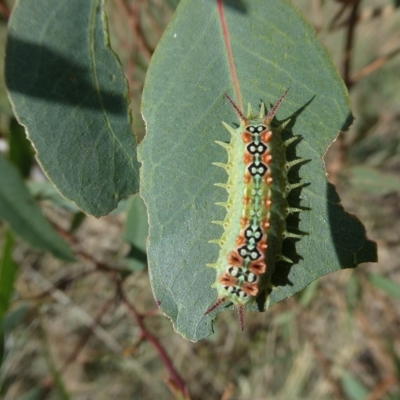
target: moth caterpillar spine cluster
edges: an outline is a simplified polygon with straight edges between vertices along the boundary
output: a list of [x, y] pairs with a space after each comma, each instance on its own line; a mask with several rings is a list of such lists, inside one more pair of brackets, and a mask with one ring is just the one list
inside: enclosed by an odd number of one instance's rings
[[286, 218], [288, 214], [302, 211], [297, 208], [288, 206], [287, 197], [292, 190], [303, 185], [300, 183], [289, 183], [287, 176], [289, 170], [304, 159], [298, 159], [288, 162], [286, 158], [286, 148], [299, 138], [295, 136], [283, 142], [281, 135], [284, 125], [274, 129], [271, 124], [288, 91], [288, 89], [266, 115], [265, 104], [261, 104], [259, 115], [254, 117], [250, 103], [246, 117], [229, 96], [225, 94], [239, 118], [240, 123], [239, 128], [235, 129], [223, 122], [231, 137], [230, 143], [215, 141], [228, 152], [228, 164], [217, 162], [213, 164], [226, 170], [229, 176], [227, 183], [216, 183], [215, 185], [226, 189], [229, 193], [227, 202], [215, 203], [227, 209], [225, 221], [211, 221], [224, 227], [222, 238], [209, 241], [220, 246], [219, 258], [215, 264], [207, 264], [217, 270], [217, 279], [213, 285], [218, 291], [218, 298], [205, 314], [209, 314], [226, 301], [232, 302], [238, 310], [240, 323], [243, 331], [244, 325], [244, 306], [255, 300], [262, 290], [271, 287], [270, 279], [277, 261], [281, 260], [293, 263], [290, 259], [282, 255], [282, 241], [288, 237], [299, 238], [297, 234], [288, 232], [286, 225]]

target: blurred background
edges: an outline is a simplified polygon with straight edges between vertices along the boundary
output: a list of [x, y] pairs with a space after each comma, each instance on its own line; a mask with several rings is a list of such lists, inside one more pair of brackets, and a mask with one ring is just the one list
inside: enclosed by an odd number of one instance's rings
[[[214, 325], [215, 334], [199, 343], [188, 342], [174, 332], [169, 319], [160, 314], [152, 296], [146, 265], [145, 242], [147, 227], [145, 210], [138, 195], [126, 200], [109, 216], [99, 219], [87, 217], [60, 196], [46, 179], [34, 159], [32, 150], [8, 103], [2, 71], [0, 82], [0, 150], [16, 164], [47, 218], [73, 247], [80, 262], [67, 264], [46, 253], [35, 250], [16, 238], [13, 256], [19, 270], [10, 309], [3, 322], [5, 342], [0, 373], [0, 395], [5, 399], [162, 399], [187, 398], [198, 399], [267, 399], [276, 400], [307, 399], [400, 400], [400, 112], [400, 2], [388, 0], [292, 0], [316, 30], [319, 39], [328, 49], [349, 90], [355, 120], [349, 132], [339, 135], [326, 154], [325, 161], [330, 181], [336, 185], [346, 210], [357, 215], [364, 224], [369, 238], [378, 242], [379, 260], [378, 264], [364, 264], [353, 270], [344, 270], [315, 281], [300, 293], [279, 303], [265, 313], [247, 313], [245, 332], [240, 331], [236, 313], [221, 313]], [[106, 5], [112, 48], [119, 55], [130, 89], [133, 130], [139, 141], [144, 137], [145, 129], [139, 110], [146, 71], [155, 48], [173, 14], [178, 0], [109, 0]], [[0, 52], [4, 60], [7, 21], [14, 1], [0, 0]], [[0, 247], [5, 242], [6, 226], [0, 220]], [[136, 230], [127, 229], [129, 217], [135, 222]]]

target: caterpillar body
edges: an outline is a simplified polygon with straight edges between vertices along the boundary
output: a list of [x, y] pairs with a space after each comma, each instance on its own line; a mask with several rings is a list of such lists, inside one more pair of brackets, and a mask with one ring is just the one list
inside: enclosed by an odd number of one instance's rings
[[297, 159], [290, 162], [286, 161], [286, 147], [299, 138], [295, 136], [283, 142], [281, 135], [284, 126], [273, 128], [271, 123], [288, 90], [282, 96], [266, 115], [265, 106], [262, 102], [258, 116], [252, 115], [251, 104], [246, 117], [229, 96], [225, 94], [239, 118], [240, 124], [237, 130], [222, 122], [232, 136], [230, 143], [216, 142], [228, 151], [228, 164], [214, 163], [214, 165], [224, 168], [229, 176], [227, 184], [218, 183], [214, 184], [226, 189], [229, 195], [226, 203], [216, 203], [226, 208], [227, 214], [224, 221], [211, 221], [224, 227], [222, 238], [210, 241], [221, 246], [216, 264], [207, 264], [217, 270], [217, 278], [212, 287], [216, 288], [218, 293], [217, 300], [204, 314], [210, 313], [226, 301], [233, 303], [237, 308], [242, 331], [244, 327], [244, 307], [254, 301], [261, 292], [272, 287], [270, 280], [278, 260], [292, 261], [282, 254], [282, 241], [288, 237], [300, 238], [298, 234], [288, 232], [286, 225], [286, 215], [302, 210], [288, 206], [287, 197], [291, 190], [302, 185], [301, 183], [290, 184], [287, 175], [291, 167], [303, 161], [303, 159]]

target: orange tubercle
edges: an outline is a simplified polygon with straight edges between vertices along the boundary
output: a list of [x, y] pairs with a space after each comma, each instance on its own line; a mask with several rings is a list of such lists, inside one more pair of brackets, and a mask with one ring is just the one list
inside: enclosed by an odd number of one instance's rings
[[240, 220], [241, 227], [244, 228], [249, 224], [249, 221], [247, 217], [242, 217]]
[[239, 246], [244, 245], [246, 241], [246, 239], [241, 235], [237, 237], [236, 241], [236, 245]]
[[253, 261], [249, 266], [250, 271], [254, 273], [254, 274], [258, 276], [263, 274], [266, 272], [267, 268], [266, 264], [265, 264], [264, 260], [260, 260], [258, 261]]
[[229, 265], [234, 266], [242, 266], [243, 264], [243, 258], [236, 252], [238, 251], [233, 251], [229, 253], [227, 257]]
[[246, 165], [247, 165], [253, 162], [254, 158], [251, 154], [246, 152], [244, 155], [243, 160]]
[[219, 277], [219, 282], [225, 286], [235, 286], [236, 284], [236, 278], [227, 273], [225, 273]]
[[245, 143], [251, 143], [253, 139], [253, 135], [249, 133], [245, 132], [243, 132], [242, 135], [241, 135], [244, 142]]
[[259, 289], [256, 283], [244, 283], [241, 288], [247, 294], [254, 297], [258, 295], [259, 291]]
[[248, 205], [250, 204], [251, 200], [252, 199], [248, 196], [245, 196], [243, 199], [243, 204], [247, 206]]
[[261, 251], [265, 252], [265, 250], [266, 250], [268, 246], [265, 239], [265, 235], [263, 239], [260, 243], [258, 247]]
[[264, 154], [263, 154], [261, 158], [264, 163], [266, 164], [270, 164], [272, 161], [272, 156], [267, 152]]
[[269, 142], [269, 141], [272, 136], [272, 132], [268, 130], [264, 131], [260, 136], [261, 140], [264, 142]]

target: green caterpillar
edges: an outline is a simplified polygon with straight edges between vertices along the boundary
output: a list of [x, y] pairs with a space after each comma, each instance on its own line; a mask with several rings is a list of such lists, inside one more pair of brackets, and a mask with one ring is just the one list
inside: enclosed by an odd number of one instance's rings
[[295, 136], [283, 142], [281, 137], [282, 125], [278, 128], [272, 128], [271, 123], [288, 90], [282, 96], [265, 116], [265, 103], [261, 104], [259, 115], [253, 116], [250, 104], [247, 118], [229, 96], [225, 94], [239, 118], [241, 124], [236, 130], [223, 122], [231, 135], [231, 143], [216, 142], [228, 151], [228, 164], [214, 163], [214, 165], [224, 168], [229, 176], [227, 184], [218, 183], [214, 184], [226, 189], [230, 195], [225, 203], [216, 203], [226, 208], [227, 214], [224, 221], [211, 221], [224, 227], [222, 238], [210, 241], [221, 246], [217, 263], [207, 265], [217, 270], [217, 278], [212, 287], [217, 288], [218, 298], [205, 314], [209, 314], [227, 300], [234, 304], [238, 311], [242, 331], [244, 327], [244, 306], [255, 300], [263, 288], [271, 287], [270, 279], [274, 271], [275, 263], [280, 260], [292, 261], [282, 254], [282, 241], [289, 236], [297, 238], [301, 236], [287, 231], [286, 218], [289, 213], [302, 211], [289, 206], [287, 197], [291, 190], [302, 185], [302, 183], [289, 184], [287, 174], [291, 167], [303, 161], [299, 159], [290, 162], [286, 161], [286, 147], [299, 138]]

